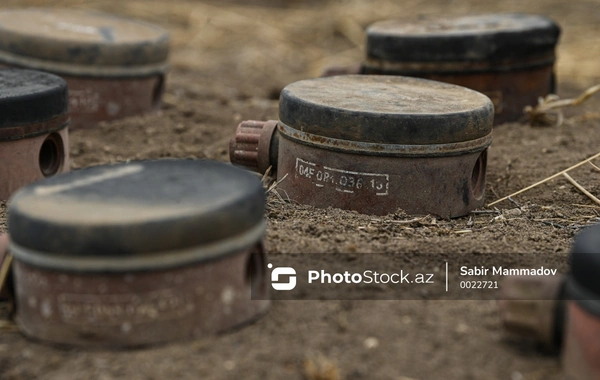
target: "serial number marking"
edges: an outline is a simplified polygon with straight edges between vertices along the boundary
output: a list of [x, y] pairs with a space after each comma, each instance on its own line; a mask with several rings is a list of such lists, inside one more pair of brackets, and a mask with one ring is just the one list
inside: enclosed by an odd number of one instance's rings
[[389, 174], [372, 173], [351, 171], [328, 167], [299, 158], [296, 158], [295, 171], [295, 176], [310, 179], [315, 186], [321, 188], [328, 187], [332, 187], [339, 192], [352, 194], [356, 192], [362, 192], [369, 191], [374, 192], [378, 196], [387, 196], [389, 193]]
[[103, 295], [81, 294], [60, 294], [57, 298], [59, 311], [63, 321], [72, 324], [87, 324], [90, 320], [99, 325], [109, 326], [122, 324], [125, 319], [137, 323], [175, 319], [194, 311], [195, 307], [194, 303], [178, 292], [169, 289], [141, 294], [107, 294]]
[[100, 98], [100, 94], [90, 89], [86, 89], [82, 90], [69, 90], [69, 105], [72, 110], [82, 113], [94, 113], [99, 110]]

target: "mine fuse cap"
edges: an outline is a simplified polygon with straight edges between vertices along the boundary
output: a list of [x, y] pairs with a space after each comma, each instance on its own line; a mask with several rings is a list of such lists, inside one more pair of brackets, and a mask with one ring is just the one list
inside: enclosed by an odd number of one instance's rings
[[47, 73], [30, 70], [14, 69], [0, 69], [0, 200], [5, 200], [20, 187], [40, 179], [69, 170], [68, 133], [69, 118], [68, 113], [68, 97], [67, 84], [60, 77]]
[[[8, 221], [11, 236], [9, 249], [14, 258], [15, 291], [17, 306], [17, 324], [24, 334], [49, 342], [94, 346], [133, 346], [199, 337], [225, 330], [254, 318], [268, 306], [265, 261], [262, 240], [266, 227], [264, 218], [265, 193], [260, 180], [250, 173], [223, 163], [205, 160], [160, 160], [91, 167], [36, 183], [22, 189], [11, 198]], [[251, 292], [260, 297], [264, 301], [252, 301]]]
[[[283, 89], [280, 96], [279, 115], [280, 123], [299, 132], [316, 136], [313, 143], [318, 143], [319, 137], [332, 138], [358, 143], [389, 144], [404, 144], [408, 146], [447, 144], [476, 140], [491, 135], [493, 115], [492, 105], [488, 98], [477, 92], [458, 86], [415, 78], [391, 76], [349, 75], [304, 80], [290, 84]], [[374, 153], [387, 154], [382, 145], [379, 151], [374, 149]], [[335, 142], [326, 141], [332, 148], [336, 148]], [[345, 150], [343, 146], [339, 146], [339, 150]]]
[[261, 121], [247, 120], [249, 121], [242, 121], [237, 127], [235, 135], [230, 141], [229, 153], [231, 163], [237, 166], [241, 167], [264, 174], [270, 166], [275, 173], [277, 166], [278, 136], [276, 132], [277, 124], [277, 120]]

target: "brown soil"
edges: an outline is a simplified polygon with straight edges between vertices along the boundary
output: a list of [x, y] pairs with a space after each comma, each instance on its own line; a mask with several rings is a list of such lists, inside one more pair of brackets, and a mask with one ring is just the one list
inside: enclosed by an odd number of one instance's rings
[[[171, 157], [228, 160], [227, 146], [238, 122], [244, 119], [263, 120], [277, 118], [277, 97], [282, 87], [295, 80], [317, 76], [326, 65], [355, 63], [361, 60], [362, 29], [371, 22], [387, 18], [409, 18], [424, 14], [461, 14], [503, 11], [522, 11], [549, 15], [563, 26], [558, 68], [559, 96], [570, 97], [598, 82], [597, 61], [600, 45], [595, 42], [600, 24], [599, 2], [590, 0], [529, 2], [433, 1], [256, 1], [201, 2], [197, 1], [89, 1], [63, 0], [61, 4], [95, 8], [144, 19], [163, 25], [173, 33], [172, 67], [162, 110], [157, 114], [102, 124], [96, 128], [71, 133], [72, 168], [136, 159]], [[535, 343], [508, 336], [501, 327], [494, 301], [420, 301], [275, 301], [267, 314], [255, 323], [217, 337], [138, 350], [96, 351], [54, 347], [24, 339], [10, 322], [0, 321], [0, 379], [168, 379], [172, 378], [251, 379], [437, 379], [561, 379], [558, 357], [542, 352]], [[282, 201], [271, 192], [267, 212], [269, 227], [266, 240], [269, 255], [282, 259], [293, 253], [322, 253], [323, 259], [336, 252], [389, 253], [415, 259], [422, 253], [439, 253], [449, 260], [469, 252], [497, 254], [523, 251], [564, 267], [573, 237], [582, 226], [597, 222], [600, 208], [563, 179], [556, 179], [515, 198], [518, 205], [507, 201], [498, 204], [499, 214], [480, 214], [448, 221], [429, 217], [408, 223], [397, 222], [413, 218], [399, 213], [376, 218], [336, 209], [319, 210]], [[494, 129], [494, 142], [489, 151], [487, 201], [498, 199], [598, 153], [600, 120], [600, 96], [567, 111], [563, 127], [534, 128], [520, 123], [502, 125]], [[600, 194], [599, 174], [586, 165], [571, 174], [593, 194]], [[40, 1], [3, 0], [3, 7], [44, 3]], [[5, 204], [0, 204], [0, 219], [5, 220]]]

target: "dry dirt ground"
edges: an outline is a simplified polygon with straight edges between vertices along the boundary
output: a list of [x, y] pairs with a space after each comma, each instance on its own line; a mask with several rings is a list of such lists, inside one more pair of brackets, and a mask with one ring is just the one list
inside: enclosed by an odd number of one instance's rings
[[[600, 82], [597, 58], [600, 54], [600, 1], [584, 0], [560, 1], [443, 1], [340, 0], [322, 1], [187, 1], [63, 0], [52, 4], [99, 9], [155, 22], [170, 30], [172, 37], [172, 65], [162, 110], [157, 114], [108, 123], [71, 134], [72, 169], [124, 160], [168, 157], [207, 158], [228, 161], [227, 144], [240, 120], [276, 118], [278, 92], [291, 81], [317, 76], [325, 66], [357, 63], [362, 59], [363, 31], [370, 22], [388, 18], [413, 18], [423, 14], [456, 15], [503, 11], [519, 11], [543, 14], [554, 18], [563, 28], [557, 68], [560, 95], [566, 98]], [[561, 379], [559, 357], [540, 350], [534, 343], [509, 336], [502, 330], [494, 301], [453, 300], [379, 301], [303, 301], [275, 301], [266, 316], [254, 323], [221, 336], [130, 351], [87, 350], [50, 346], [24, 339], [9, 321], [0, 324], [0, 379], [302, 379]], [[460, 261], [468, 253], [480, 253], [479, 260], [499, 260], [511, 253], [527, 253], [528, 259], [551, 263], [563, 269], [574, 236], [582, 226], [598, 221], [600, 208], [560, 177], [514, 198], [517, 203], [498, 203], [499, 214], [479, 214], [449, 221], [426, 218], [404, 223], [412, 217], [400, 213], [376, 218], [333, 209], [323, 210], [282, 202], [271, 193], [267, 210], [269, 225], [266, 241], [269, 256], [283, 260], [293, 253], [321, 253], [323, 260], [345, 251], [358, 254], [385, 253], [410, 260], [426, 253], [437, 253], [447, 261]], [[497, 126], [489, 153], [487, 200], [492, 201], [560, 171], [600, 151], [600, 95], [580, 106], [566, 110], [566, 122], [560, 127], [533, 128], [521, 122]], [[600, 173], [585, 165], [571, 175], [593, 194], [600, 195]], [[40, 4], [44, 1], [3, 0], [0, 8]]]

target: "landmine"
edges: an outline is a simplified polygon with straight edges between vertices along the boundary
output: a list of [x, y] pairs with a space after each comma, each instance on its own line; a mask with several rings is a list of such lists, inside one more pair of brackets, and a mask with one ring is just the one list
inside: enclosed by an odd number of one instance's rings
[[7, 200], [14, 191], [27, 184], [69, 170], [69, 155], [68, 132], [69, 121], [68, 110], [67, 86], [64, 80], [54, 75], [30, 70], [12, 69], [0, 69], [0, 200]]
[[99, 347], [129, 347], [202, 337], [224, 331], [257, 318], [269, 305], [265, 257], [262, 241], [266, 226], [264, 218], [265, 193], [260, 180], [254, 175], [224, 163], [186, 160], [161, 160], [92, 167], [52, 178], [23, 188], [12, 197], [9, 208], [8, 228], [10, 232], [9, 250], [12, 254], [17, 326], [26, 336], [53, 343]]
[[366, 29], [366, 58], [361, 64], [346, 68], [334, 67], [326, 69], [325, 76], [349, 73], [395, 75], [418, 77], [460, 85], [479, 91], [490, 97], [495, 107], [495, 124], [516, 121], [524, 117], [524, 107], [537, 104], [538, 99], [556, 91], [554, 68], [556, 59], [555, 50], [560, 34], [560, 27], [553, 21], [545, 16], [521, 14], [489, 14], [452, 18], [434, 18], [426, 17], [419, 20], [387, 20], [374, 23]]
[[509, 277], [504, 280], [499, 297], [499, 306], [501, 318], [508, 331], [523, 336], [533, 338], [547, 347], [560, 350], [565, 378], [580, 380], [600, 379], [600, 339], [600, 287], [598, 279], [600, 268], [600, 225], [585, 228], [575, 239], [570, 261], [571, 269], [567, 275], [534, 277], [521, 276]]
[[0, 10], [0, 65], [47, 71], [61, 76], [68, 84], [71, 121], [71, 129], [93, 126], [99, 122], [127, 117], [157, 110], [160, 106], [168, 63], [169, 40], [167, 31], [154, 25], [97, 12], [72, 9], [50, 8], [25, 8]]
[[230, 144], [230, 159], [233, 164], [263, 173], [271, 166], [276, 171], [278, 183], [276, 190], [293, 201], [323, 208], [332, 207], [353, 210], [368, 214], [384, 215], [401, 209], [410, 214], [432, 214], [446, 218], [459, 217], [482, 205], [484, 201], [487, 149], [492, 140], [493, 106], [489, 98], [475, 91], [463, 87], [416, 78], [373, 75], [349, 75], [306, 80], [293, 83], [282, 89], [279, 106], [279, 121], [245, 121], [240, 124]]

